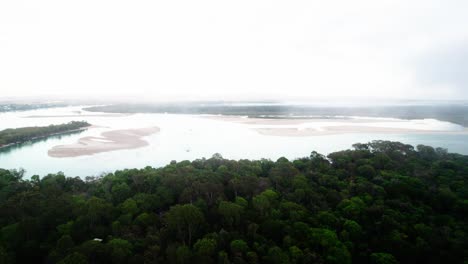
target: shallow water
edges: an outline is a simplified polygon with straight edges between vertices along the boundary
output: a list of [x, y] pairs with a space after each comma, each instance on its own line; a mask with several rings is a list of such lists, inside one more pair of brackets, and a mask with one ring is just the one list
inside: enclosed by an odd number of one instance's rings
[[[209, 158], [215, 153], [220, 153], [224, 158], [235, 159], [255, 159], [266, 158], [274, 160], [282, 156], [292, 159], [307, 156], [314, 150], [324, 154], [350, 148], [355, 142], [366, 142], [378, 139], [399, 141], [415, 145], [422, 144], [446, 148], [453, 152], [468, 154], [468, 135], [420, 134], [344, 134], [303, 137], [285, 137], [261, 135], [251, 128], [255, 126], [210, 119], [201, 116], [162, 114], [146, 114], [87, 116], [97, 114], [81, 111], [82, 115], [76, 114], [82, 107], [67, 107], [20, 112], [0, 113], [0, 130], [8, 128], [31, 126], [42, 126], [84, 120], [99, 127], [90, 129], [81, 133], [54, 137], [31, 144], [25, 144], [0, 152], [0, 167], [8, 169], [25, 168], [27, 177], [37, 174], [41, 176], [62, 171], [68, 176], [91, 176], [126, 168], [142, 168], [146, 166], [163, 166], [174, 160], [192, 160], [205, 157]], [[102, 132], [119, 129], [144, 128], [155, 126], [161, 127], [161, 132], [144, 138], [151, 144], [143, 148], [128, 150], [121, 150], [71, 158], [54, 158], [47, 155], [48, 150], [57, 145], [70, 144], [85, 136], [99, 136]], [[458, 125], [434, 120], [418, 120], [406, 121], [399, 120], [397, 126], [406, 128], [437, 129], [441, 128], [455, 130], [461, 129]], [[387, 122], [394, 126], [395, 119]], [[31, 118], [29, 116], [46, 116]], [[68, 115], [78, 115], [73, 118]]]

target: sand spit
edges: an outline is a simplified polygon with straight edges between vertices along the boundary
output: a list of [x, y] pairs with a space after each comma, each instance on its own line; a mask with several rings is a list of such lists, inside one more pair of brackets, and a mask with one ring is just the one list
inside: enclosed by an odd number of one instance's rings
[[22, 118], [69, 118], [90, 117], [122, 117], [132, 115], [130, 114], [124, 114], [116, 113], [118, 114], [110, 113], [105, 113], [103, 114], [79, 114], [59, 115], [35, 115], [25, 116]]
[[[353, 118], [252, 118], [240, 116], [234, 116], [212, 115], [202, 116], [207, 119], [222, 121], [238, 123], [250, 125], [300, 125], [306, 123], [332, 122], [349, 123], [366, 123], [379, 122], [378, 120], [369, 118], [370, 119], [364, 118], [355, 119]], [[385, 122], [397, 122], [393, 119], [389, 119]]]
[[327, 127], [321, 127], [320, 129], [312, 128], [298, 129], [300, 128], [253, 128], [254, 130], [263, 135], [274, 136], [300, 137], [313, 136], [319, 136], [330, 135], [356, 133], [383, 134], [454, 134], [468, 134], [468, 129], [457, 131], [424, 130], [414, 129], [391, 128], [387, 127], [358, 126], [329, 126]]
[[85, 137], [80, 139], [74, 144], [56, 146], [48, 151], [48, 156], [58, 158], [74, 157], [97, 154], [98, 153], [119, 150], [140, 148], [148, 145], [149, 143], [141, 138], [161, 131], [158, 127], [151, 127], [149, 128], [118, 130], [110, 131], [102, 133], [100, 137]]
[[274, 136], [296, 137], [317, 136], [341, 134], [354, 133], [411, 134], [468, 134], [468, 128], [454, 129], [428, 128], [430, 127], [420, 128], [414, 128], [398, 127], [405, 122], [410, 122], [410, 120], [403, 120], [388, 118], [309, 118], [305, 119], [285, 118], [252, 118], [237, 116], [207, 116], [205, 117], [214, 120], [237, 123], [247, 125], [253, 130], [263, 135]]

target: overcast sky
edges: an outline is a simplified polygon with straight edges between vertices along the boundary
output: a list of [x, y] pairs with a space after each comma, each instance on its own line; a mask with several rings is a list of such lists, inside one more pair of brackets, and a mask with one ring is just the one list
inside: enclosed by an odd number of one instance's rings
[[468, 1], [464, 0], [385, 0], [302, 1], [248, 0], [214, 1], [196, 0], [152, 1], [86, 0], [75, 1], [59, 0], [0, 0], [0, 97], [32, 95], [130, 95], [148, 98], [205, 99], [270, 99], [328, 97], [369, 97], [423, 99], [468, 99]]

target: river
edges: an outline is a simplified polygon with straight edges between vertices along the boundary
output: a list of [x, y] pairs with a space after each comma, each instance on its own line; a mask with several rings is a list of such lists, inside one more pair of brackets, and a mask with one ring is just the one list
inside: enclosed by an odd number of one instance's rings
[[[81, 133], [58, 136], [32, 143], [23, 144], [0, 152], [0, 168], [11, 169], [26, 169], [26, 178], [36, 174], [42, 176], [52, 173], [62, 172], [69, 176], [94, 176], [127, 168], [143, 168], [147, 166], [157, 167], [166, 165], [172, 161], [192, 160], [211, 156], [215, 153], [220, 153], [225, 159], [258, 159], [265, 158], [275, 160], [283, 156], [289, 159], [307, 156], [313, 151], [325, 154], [349, 148], [355, 143], [380, 139], [398, 141], [414, 145], [421, 144], [446, 148], [451, 152], [468, 154], [468, 134], [414, 133], [346, 133], [327, 135], [297, 137], [264, 135], [253, 129], [251, 125], [225, 121], [193, 115], [159, 114], [137, 114], [127, 115], [84, 112], [81, 107], [75, 106], [16, 112], [0, 113], [0, 129], [34, 126], [43, 126], [84, 120], [96, 126]], [[134, 129], [158, 126], [161, 132], [143, 138], [150, 144], [142, 148], [112, 151], [86, 156], [60, 158], [50, 157], [47, 151], [56, 146], [76, 143], [78, 139], [88, 136], [98, 136], [103, 132], [120, 129]], [[425, 126], [442, 125], [457, 129], [459, 125], [431, 120]], [[402, 120], [398, 124], [408, 126], [421, 123]]]

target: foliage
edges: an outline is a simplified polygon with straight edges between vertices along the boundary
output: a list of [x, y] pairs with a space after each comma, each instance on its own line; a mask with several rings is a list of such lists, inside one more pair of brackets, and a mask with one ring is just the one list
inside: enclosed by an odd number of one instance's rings
[[468, 256], [468, 157], [425, 146], [414, 147], [397, 142], [375, 141], [365, 144], [355, 144], [354, 149], [332, 153], [326, 157], [314, 152], [308, 157], [292, 161], [282, 158], [275, 162], [267, 160], [225, 160], [219, 154], [212, 158], [192, 161], [173, 162], [166, 167], [123, 170], [99, 177], [69, 178], [61, 174], [23, 179], [23, 171], [0, 170], [0, 263], [7, 263], [442, 263], [462, 263]]
[[72, 131], [86, 127], [90, 126], [90, 124], [86, 122], [82, 121], [73, 121], [66, 124], [55, 125], [51, 125], [44, 127], [28, 127], [9, 129], [4, 130], [0, 131], [0, 147], [11, 144], [16, 144], [40, 138], [44, 138], [53, 135], [66, 132]]

